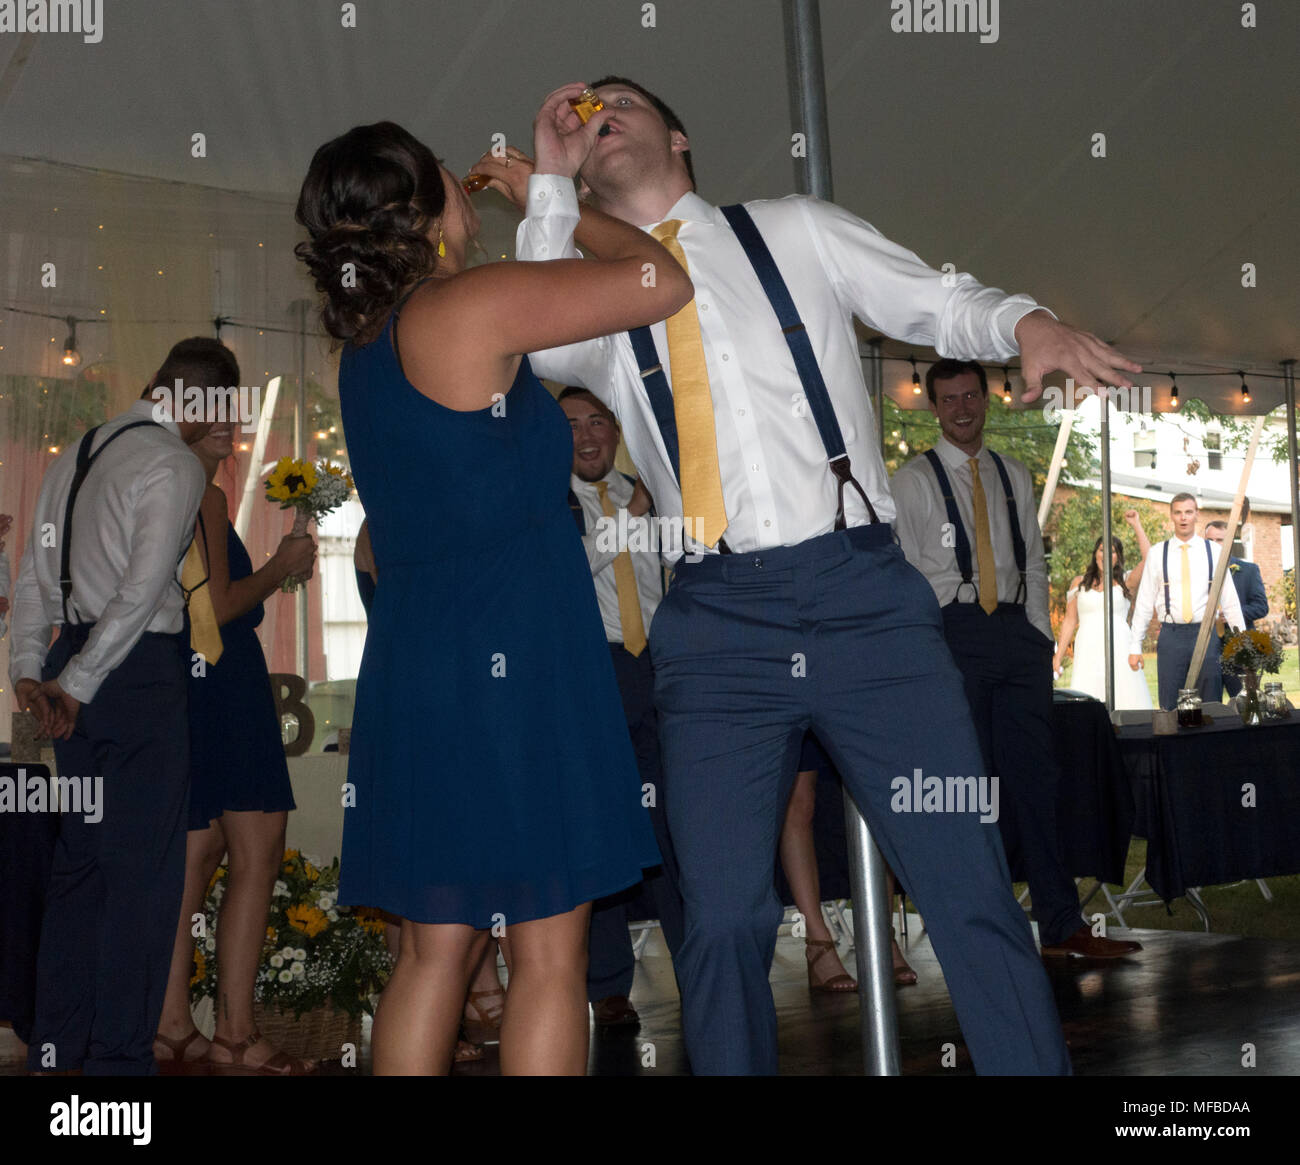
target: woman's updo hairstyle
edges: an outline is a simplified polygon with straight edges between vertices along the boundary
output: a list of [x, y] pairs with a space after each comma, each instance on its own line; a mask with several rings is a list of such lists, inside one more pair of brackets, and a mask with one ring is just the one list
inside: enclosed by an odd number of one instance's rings
[[427, 237], [431, 224], [442, 216], [446, 198], [439, 164], [432, 151], [395, 123], [385, 121], [355, 128], [321, 146], [314, 155], [297, 203], [296, 218], [307, 230], [311, 239], [295, 246], [295, 254], [306, 263], [323, 298], [322, 321], [329, 334], [339, 341], [370, 342], [402, 294], [421, 278], [434, 272], [439, 257]]

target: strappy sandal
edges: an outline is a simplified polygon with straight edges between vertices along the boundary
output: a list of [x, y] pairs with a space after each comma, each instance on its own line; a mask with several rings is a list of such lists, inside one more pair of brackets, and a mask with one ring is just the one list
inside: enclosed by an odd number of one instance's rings
[[806, 939], [806, 955], [808, 962], [809, 992], [830, 994], [851, 993], [858, 991], [858, 983], [845, 971], [823, 982], [816, 982], [814, 976], [815, 967], [829, 955], [835, 957], [836, 947], [832, 940], [818, 940]]
[[461, 1037], [457, 1041], [453, 1054], [453, 1065], [483, 1061], [486, 1054], [483, 1045]]
[[[155, 1035], [154, 1057], [161, 1075], [207, 1075], [209, 1071], [209, 1063], [206, 1052], [201, 1056], [187, 1059], [185, 1053], [196, 1038], [202, 1038], [202, 1034], [197, 1028], [193, 1028], [188, 1035], [180, 1039], [174, 1039], [159, 1033]], [[170, 1052], [167, 1058], [159, 1058], [157, 1045], [161, 1045]]]
[[[463, 1030], [466, 1039], [473, 1043], [480, 1044], [499, 1042], [499, 1035], [504, 1008], [505, 989], [499, 985], [495, 988], [481, 991], [468, 991], [466, 1003], [466, 1014], [463, 1021]], [[493, 1008], [484, 1007], [479, 1000], [500, 996], [502, 1001], [500, 1006]], [[473, 1009], [475, 1017], [471, 1019], [468, 1009]]]
[[916, 973], [907, 962], [905, 957], [895, 938], [891, 940], [891, 955], [893, 963], [893, 981], [896, 986], [908, 986], [917, 984], [918, 978]]
[[259, 1065], [244, 1064], [244, 1056], [249, 1049], [263, 1040], [263, 1034], [255, 1030], [249, 1037], [240, 1041], [228, 1040], [218, 1036], [213, 1036], [212, 1044], [228, 1051], [232, 1058], [230, 1062], [217, 1061], [208, 1059], [211, 1074], [219, 1076], [302, 1076], [315, 1074], [319, 1066], [318, 1061], [298, 1059], [288, 1056], [284, 1051], [277, 1051], [266, 1061]]

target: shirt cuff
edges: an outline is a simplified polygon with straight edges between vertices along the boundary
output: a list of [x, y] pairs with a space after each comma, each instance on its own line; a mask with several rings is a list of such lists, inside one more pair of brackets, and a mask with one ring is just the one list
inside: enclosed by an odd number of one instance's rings
[[30, 679], [40, 682], [43, 662], [41, 656], [21, 655], [11, 658], [9, 671], [11, 682], [15, 687], [20, 679]]
[[61, 689], [80, 703], [85, 704], [92, 701], [104, 677], [96, 678], [88, 674], [86, 669], [80, 665], [75, 656], [65, 667], [61, 674], [56, 679]]
[[535, 173], [529, 176], [526, 217], [550, 217], [556, 215], [565, 215], [577, 218], [580, 212], [574, 179], [557, 175]]
[[1020, 347], [1015, 336], [1015, 329], [1021, 319], [1032, 312], [1041, 310], [1047, 312], [1055, 321], [1059, 318], [1050, 310], [1036, 303], [1030, 296], [1017, 294], [1008, 297], [1006, 302], [999, 310], [996, 329], [1009, 350], [1019, 353]]

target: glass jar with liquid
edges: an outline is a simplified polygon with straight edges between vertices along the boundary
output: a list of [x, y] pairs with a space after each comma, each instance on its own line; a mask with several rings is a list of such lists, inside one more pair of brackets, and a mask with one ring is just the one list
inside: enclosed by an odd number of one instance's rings
[[1181, 689], [1178, 694], [1177, 707], [1178, 726], [1181, 728], [1202, 726], [1203, 722], [1202, 700], [1198, 689]]

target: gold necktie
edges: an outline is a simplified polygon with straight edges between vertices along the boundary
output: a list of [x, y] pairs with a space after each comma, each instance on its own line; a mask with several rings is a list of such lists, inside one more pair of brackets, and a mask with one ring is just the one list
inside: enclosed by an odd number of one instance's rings
[[[713, 408], [697, 310], [694, 299], [666, 321], [673, 400], [679, 447], [683, 515], [695, 536], [708, 547], [715, 546], [728, 526], [719, 471]], [[652, 237], [661, 242], [683, 269], [690, 270], [677, 236], [682, 220], [670, 220], [653, 228]]]
[[1191, 585], [1189, 557], [1189, 545], [1184, 542], [1181, 546], [1181, 571], [1182, 575], [1181, 582], [1182, 623], [1189, 623], [1193, 622], [1193, 605]]
[[[646, 638], [633, 565], [628, 549], [618, 552], [613, 564], [624, 648], [635, 657], [640, 655], [646, 646]], [[609, 499], [607, 483], [603, 480], [595, 483], [605, 518], [613, 518], [617, 515]]]
[[979, 473], [977, 459], [971, 458], [969, 462], [971, 470], [976, 538], [976, 557], [978, 573], [978, 591], [979, 605], [990, 615], [996, 610], [998, 603], [998, 593], [996, 567], [992, 545], [986, 499]]
[[190, 624], [190, 641], [192, 650], [201, 654], [208, 665], [217, 663], [223, 651], [223, 645], [207, 579], [197, 541], [193, 540], [189, 547], [182, 567], [181, 586], [186, 597]]

